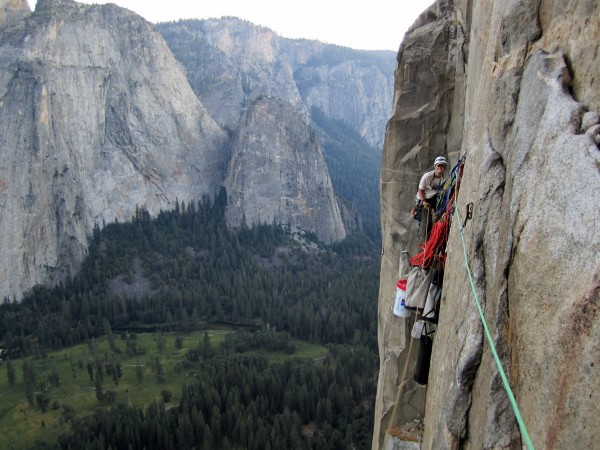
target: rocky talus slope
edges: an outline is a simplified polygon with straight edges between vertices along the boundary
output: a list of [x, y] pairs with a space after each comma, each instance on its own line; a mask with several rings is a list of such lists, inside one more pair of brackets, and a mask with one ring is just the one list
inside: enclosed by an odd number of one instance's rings
[[[466, 203], [474, 204], [473, 218], [463, 230], [467, 259], [490, 333], [534, 447], [548, 449], [596, 448], [600, 433], [595, 423], [600, 381], [600, 320], [599, 313], [600, 267], [600, 138], [598, 81], [600, 77], [600, 6], [594, 0], [512, 0], [504, 2], [438, 1], [420, 17], [405, 37], [398, 55], [393, 113], [387, 127], [382, 165], [381, 186], [383, 249], [378, 317], [380, 368], [373, 449], [520, 449], [527, 444], [502, 384], [472, 294], [456, 217], [450, 231], [439, 322], [435, 335], [428, 384], [424, 388], [413, 383], [415, 352], [409, 355], [411, 321], [392, 314], [397, 278], [407, 270], [406, 259], [417, 251], [417, 224], [408, 214], [414, 202], [418, 179], [431, 165], [436, 154], [447, 155], [453, 164], [466, 152], [466, 164], [456, 207], [463, 216]], [[415, 420], [423, 422], [422, 433], [410, 426]], [[407, 380], [401, 379], [405, 363], [409, 365]]]

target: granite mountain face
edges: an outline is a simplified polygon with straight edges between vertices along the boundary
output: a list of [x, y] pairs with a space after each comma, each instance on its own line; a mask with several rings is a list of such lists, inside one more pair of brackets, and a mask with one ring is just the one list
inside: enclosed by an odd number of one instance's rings
[[129, 12], [111, 5], [100, 8], [81, 5], [69, 0], [38, 1], [37, 11], [6, 27], [0, 37], [0, 63], [2, 102], [0, 110], [1, 143], [0, 176], [0, 255], [1, 295], [19, 297], [24, 290], [38, 283], [54, 283], [73, 273], [86, 253], [87, 239], [95, 224], [131, 218], [137, 205], [143, 205], [152, 213], [171, 207], [176, 199], [187, 201], [215, 192], [224, 175], [229, 160], [223, 150], [226, 136], [196, 98], [164, 41], [148, 22]]
[[[387, 128], [381, 170], [382, 251], [378, 324], [380, 363], [373, 449], [506, 449], [529, 448], [560, 449], [597, 447], [600, 431], [596, 424], [600, 372], [597, 367], [600, 356], [600, 208], [600, 94], [597, 83], [600, 78], [600, 5], [595, 0], [515, 0], [495, 2], [437, 0], [425, 11], [406, 34], [399, 51], [394, 106]], [[409, 258], [418, 253], [418, 223], [410, 216], [420, 176], [432, 166], [436, 155], [448, 156], [452, 167], [465, 154], [464, 171], [450, 226], [437, 326], [433, 341], [426, 389], [413, 379], [425, 340], [410, 337], [416, 315], [407, 320], [392, 313], [397, 281], [410, 273]], [[515, 413], [498, 367], [502, 366], [521, 414]], [[465, 222], [468, 204], [472, 205], [472, 220]], [[517, 423], [519, 415], [527, 432]]]
[[[380, 234], [377, 179], [380, 171], [381, 146], [392, 95], [395, 54], [389, 51], [361, 51], [309, 40], [295, 40], [283, 38], [270, 30], [236, 18], [228, 17], [208, 20], [184, 20], [157, 26], [176, 57], [185, 69], [190, 85], [215, 120], [231, 135], [244, 123], [239, 120], [251, 104], [259, 97], [270, 97], [284, 100], [290, 104], [315, 133], [324, 156], [335, 188], [345, 227], [351, 229], [360, 228], [377, 241]], [[291, 116], [276, 119], [282, 123], [296, 120]], [[250, 213], [247, 218], [258, 217], [256, 213]], [[280, 114], [286, 114], [286, 109], [280, 109]]]
[[[317, 143], [301, 116], [290, 104], [282, 100], [262, 97], [256, 100], [248, 107], [243, 116], [232, 146], [233, 153], [225, 185], [228, 193], [227, 222], [239, 227], [243, 223], [292, 223], [304, 230], [320, 230], [320, 238], [326, 242], [340, 240], [346, 233], [324, 160]], [[304, 195], [307, 190], [317, 194], [309, 197]], [[250, 208], [246, 207], [246, 203], [254, 205]], [[282, 116], [286, 118], [285, 122], [281, 121]]]
[[[274, 76], [280, 83], [273, 86], [267, 78], [243, 76], [244, 83], [219, 78], [239, 65], [241, 74], [249, 70], [245, 64], [263, 67], [266, 56], [257, 48], [254, 64], [247, 59], [207, 58], [198, 79], [204, 80], [204, 89], [215, 94], [197, 97], [186, 77], [186, 73], [154, 26], [130, 11], [111, 5], [83, 5], [70, 0], [40, 0], [32, 14], [26, 3], [4, 0], [0, 2], [0, 102], [0, 296], [18, 298], [35, 284], [53, 284], [75, 273], [87, 251], [87, 242], [95, 225], [131, 219], [137, 206], [143, 206], [152, 214], [174, 207], [175, 203], [199, 200], [204, 194], [213, 195], [226, 183], [236, 200], [250, 186], [233, 180], [252, 179], [239, 164], [255, 167], [278, 179], [263, 180], [268, 186], [279, 186], [268, 199], [264, 188], [254, 203], [247, 194], [238, 211], [229, 207], [232, 226], [238, 217], [260, 220], [273, 219], [310, 231], [326, 242], [341, 240], [346, 232], [319, 145], [306, 127], [310, 104], [305, 104], [293, 77], [297, 66], [284, 67]], [[275, 159], [253, 159], [238, 146], [260, 141], [255, 153], [274, 151]], [[259, 119], [281, 128], [261, 135]], [[268, 108], [260, 116], [258, 105], [273, 105], [278, 115]], [[197, 49], [203, 58], [216, 49], [209, 47]], [[259, 212], [278, 203], [277, 213]], [[259, 96], [278, 97], [292, 107]], [[294, 168], [313, 164], [297, 175]], [[196, 88], [194, 74], [188, 68], [187, 74]]]
[[355, 130], [373, 147], [381, 148], [393, 93], [393, 73], [396, 61], [393, 51], [361, 51], [309, 40], [293, 40], [280, 37], [273, 31], [236, 18], [201, 20], [184, 20], [174, 23], [161, 24], [157, 26], [176, 57], [185, 68], [190, 84], [210, 113], [224, 129], [234, 129], [246, 106], [260, 96], [270, 96], [282, 99], [294, 106], [306, 119], [310, 118], [310, 111], [316, 107], [333, 119], [341, 120]]

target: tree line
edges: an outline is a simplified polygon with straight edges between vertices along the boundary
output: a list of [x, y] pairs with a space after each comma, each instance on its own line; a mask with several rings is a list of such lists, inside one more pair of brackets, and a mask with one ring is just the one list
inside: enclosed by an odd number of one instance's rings
[[374, 245], [356, 242], [368, 240], [355, 238], [331, 247], [320, 246], [317, 251], [306, 251], [286, 226], [268, 224], [232, 231], [224, 224], [224, 200], [222, 193], [212, 202], [206, 198], [199, 203], [182, 204], [172, 211], [162, 212], [153, 221], [146, 210], [139, 209], [131, 222], [109, 224], [94, 232], [88, 255], [78, 275], [67, 283], [52, 288], [36, 287], [19, 303], [6, 299], [0, 306], [0, 336], [7, 351], [27, 354], [37, 347], [58, 348], [79, 343], [104, 334], [106, 321], [114, 328], [154, 324], [193, 329], [201, 321], [267, 324], [298, 338], [320, 343], [350, 343], [358, 333], [360, 341], [374, 343], [376, 333], [375, 306], [378, 284], [378, 257]]
[[[326, 247], [309, 234], [298, 237], [287, 225], [271, 224], [228, 230], [224, 218], [226, 199], [223, 191], [213, 199], [206, 197], [196, 203], [179, 203], [173, 211], [162, 211], [155, 220], [141, 207], [130, 222], [106, 224], [94, 229], [88, 255], [76, 277], [54, 288], [36, 287], [19, 303], [6, 299], [0, 306], [0, 340], [11, 358], [87, 342], [92, 348], [97, 337], [105, 335], [112, 353], [84, 362], [101, 408], [92, 415], [77, 417], [69, 405], [63, 405], [64, 420], [73, 424], [74, 432], [61, 437], [57, 443], [39, 443], [39, 448], [182, 448], [210, 449], [277, 448], [305, 449], [366, 448], [370, 441], [377, 365], [376, 346], [376, 308], [379, 262], [376, 245], [365, 236], [355, 235], [338, 244]], [[159, 382], [165, 371], [161, 371], [160, 345], [162, 330], [195, 330], [208, 320], [257, 325], [257, 332], [242, 331], [228, 335], [220, 348], [213, 348], [206, 333], [204, 340], [177, 363], [176, 370], [194, 373], [198, 379], [183, 388], [179, 405], [168, 405], [172, 392], [164, 391], [161, 399], [142, 409], [118, 403], [111, 385], [117, 386], [122, 375], [119, 354], [140, 355], [146, 353], [129, 330], [150, 327], [156, 330], [158, 354], [153, 357], [152, 371]], [[256, 350], [295, 352], [291, 337], [328, 345], [330, 356], [319, 363], [296, 360], [270, 365], [264, 358], [240, 353]], [[43, 410], [51, 400], [41, 389], [33, 389], [26, 395], [31, 406]], [[40, 384], [29, 366], [22, 371], [33, 387]], [[16, 377], [12, 360], [6, 367], [9, 379]], [[140, 383], [144, 372], [136, 371]]]
[[375, 383], [372, 378], [373, 353], [364, 347], [330, 346], [330, 357], [320, 364], [297, 360], [289, 360], [282, 364], [270, 364], [260, 356], [214, 354], [195, 366], [197, 370], [197, 381], [184, 386], [179, 404], [170, 407], [164, 397], [155, 401], [147, 408], [135, 408], [122, 404], [96, 410], [94, 414], [73, 420], [73, 432], [62, 436], [56, 444], [39, 443], [38, 448], [119, 449], [138, 448], [155, 449], [168, 448], [191, 449], [329, 449], [367, 448], [370, 444]]

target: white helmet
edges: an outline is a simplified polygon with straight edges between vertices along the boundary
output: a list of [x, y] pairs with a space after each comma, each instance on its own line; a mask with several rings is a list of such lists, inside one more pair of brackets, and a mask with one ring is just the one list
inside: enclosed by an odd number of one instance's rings
[[434, 166], [441, 165], [443, 165], [448, 166], [446, 158], [442, 156], [439, 156], [435, 159]]

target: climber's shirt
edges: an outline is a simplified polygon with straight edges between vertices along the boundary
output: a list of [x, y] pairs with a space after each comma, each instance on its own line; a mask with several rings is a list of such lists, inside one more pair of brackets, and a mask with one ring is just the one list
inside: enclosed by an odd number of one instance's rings
[[435, 170], [433, 170], [424, 174], [421, 179], [419, 183], [419, 189], [423, 190], [425, 195], [426, 200], [432, 198], [442, 191], [443, 186], [447, 179], [443, 174], [437, 178], [435, 176]]

